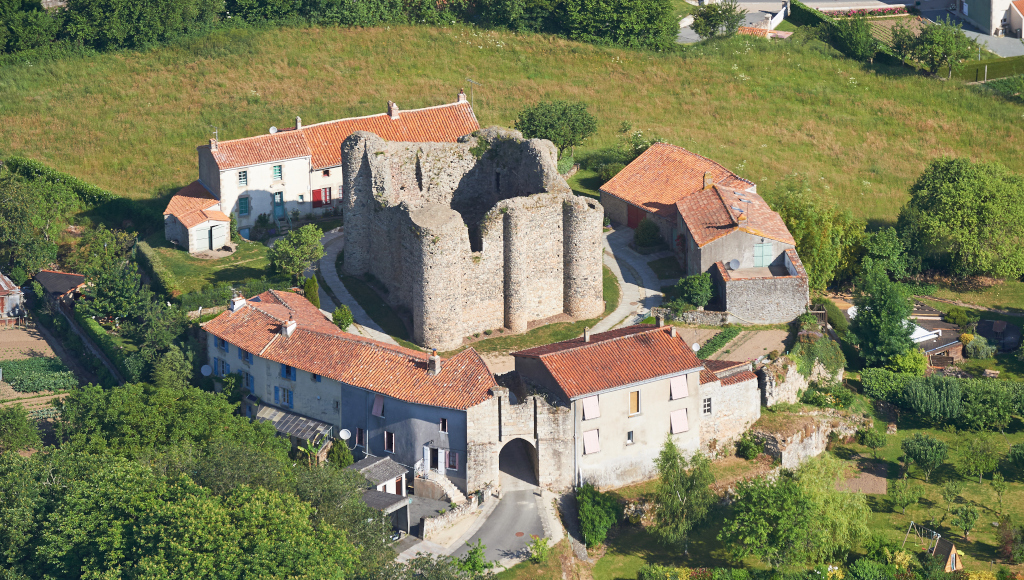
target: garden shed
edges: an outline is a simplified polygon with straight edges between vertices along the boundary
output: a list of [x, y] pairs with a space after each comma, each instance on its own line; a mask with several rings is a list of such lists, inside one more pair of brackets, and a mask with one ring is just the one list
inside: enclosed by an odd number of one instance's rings
[[164, 212], [165, 226], [165, 238], [169, 241], [184, 247], [190, 253], [195, 253], [220, 249], [230, 241], [230, 218], [220, 211], [220, 203], [203, 185], [200, 181], [196, 180], [174, 195]]

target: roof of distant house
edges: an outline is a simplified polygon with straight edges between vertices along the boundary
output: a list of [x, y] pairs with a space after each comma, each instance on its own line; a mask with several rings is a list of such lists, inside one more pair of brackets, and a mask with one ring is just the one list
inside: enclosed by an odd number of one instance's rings
[[718, 163], [680, 147], [664, 143], [655, 143], [599, 189], [603, 192], [615, 196], [633, 205], [666, 217], [672, 217], [676, 211], [675, 202], [703, 189], [705, 174], [710, 172], [712, 183], [738, 189], [748, 189], [754, 184], [739, 177]]
[[1024, 16], [1024, 0], [1017, 0], [1011, 3], [1014, 6], [1018, 13], [1019, 13]]
[[19, 286], [2, 273], [0, 273], [0, 296], [3, 296], [17, 294], [21, 294], [21, 290]]
[[[637, 325], [591, 335], [588, 342], [582, 337], [512, 353], [514, 357], [538, 358], [568, 397], [573, 399], [617, 387], [702, 368], [702, 364], [680, 336], [672, 337], [670, 327], [655, 327], [651, 325]], [[703, 368], [700, 377], [715, 377], [713, 372]]]
[[765, 28], [744, 26], [737, 29], [737, 33], [751, 36], [763, 38], [767, 39], [770, 31]]
[[81, 286], [85, 280], [85, 276], [80, 274], [63, 272], [51, 270], [42, 270], [33, 277], [50, 294], [62, 295]]
[[218, 221], [229, 222], [230, 218], [218, 209], [220, 203], [204, 186], [200, 181], [196, 180], [179, 191], [173, 196], [164, 212], [164, 215], [172, 215], [187, 229], [207, 221]]
[[[340, 144], [355, 131], [369, 131], [388, 141], [436, 142], [456, 142], [458, 138], [476, 132], [480, 127], [470, 104], [465, 99], [464, 93], [460, 93], [459, 100], [453, 103], [403, 111], [399, 109], [395, 118], [386, 113], [343, 119], [280, 130], [276, 133], [218, 142], [216, 151], [210, 151], [221, 171], [297, 158], [309, 157], [312, 171], [341, 165]], [[210, 150], [210, 145], [202, 145], [198, 148]]]
[[261, 405], [257, 410], [256, 421], [261, 422], [270, 421], [277, 431], [293, 436], [301, 440], [310, 440], [317, 443], [324, 438], [330, 436], [334, 427], [329, 423], [310, 418], [291, 411], [269, 406]]
[[677, 201], [675, 205], [698, 247], [702, 247], [737, 230], [741, 230], [750, 234], [794, 245], [795, 241], [780, 215], [772, 210], [762, 198], [755, 193], [718, 185], [713, 185], [707, 188], [702, 189]]
[[386, 513], [390, 513], [399, 509], [405, 506], [409, 503], [409, 499], [400, 495], [392, 494], [373, 489], [363, 491], [362, 498], [365, 504], [369, 507]]
[[[421, 352], [350, 334], [340, 330], [306, 299], [294, 293], [270, 290], [248, 300], [244, 306], [233, 311], [229, 309], [203, 325], [204, 330], [258, 356], [389, 397], [414, 403], [457, 409], [466, 409], [489, 398], [491, 389], [498, 385], [477, 352], [471, 348], [442, 361], [441, 370], [437, 375], [428, 374], [428, 354]], [[281, 333], [281, 327], [293, 319], [297, 326], [289, 338]]]
[[[375, 457], [369, 456], [347, 467], [360, 473], [375, 486], [394, 480], [406, 473], [408, 469], [394, 461], [389, 457]], [[342, 440], [334, 444], [345, 444]]]

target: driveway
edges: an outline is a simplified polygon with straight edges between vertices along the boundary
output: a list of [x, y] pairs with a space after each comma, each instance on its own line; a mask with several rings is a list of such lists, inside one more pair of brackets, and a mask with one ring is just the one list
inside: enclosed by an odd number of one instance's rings
[[[618, 308], [603, 320], [594, 326], [592, 332], [603, 332], [619, 326], [634, 324], [645, 318], [651, 307], [661, 306], [663, 295], [660, 290], [660, 281], [648, 264], [649, 261], [662, 257], [662, 253], [642, 255], [631, 249], [629, 245], [633, 237], [633, 230], [624, 226], [619, 226], [605, 235], [604, 245], [605, 249], [604, 263], [617, 277], [620, 287], [620, 300]], [[672, 255], [669, 251], [663, 255]]]
[[965, 34], [974, 39], [986, 48], [1001, 57], [1024, 56], [1024, 44], [1019, 38], [998, 37], [987, 34], [955, 13], [944, 9], [937, 9], [933, 10], [922, 10], [922, 16], [932, 21], [944, 20], [948, 17], [962, 25]]

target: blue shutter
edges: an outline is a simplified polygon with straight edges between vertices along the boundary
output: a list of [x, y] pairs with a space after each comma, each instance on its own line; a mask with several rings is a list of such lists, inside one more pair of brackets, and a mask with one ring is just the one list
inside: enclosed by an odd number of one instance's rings
[[225, 362], [225, 373], [226, 375], [231, 373], [230, 369], [230, 365]]
[[254, 392], [254, 378], [251, 374], [248, 377], [248, 384], [250, 392]]
[[282, 378], [287, 378], [287, 371], [285, 363], [281, 363], [281, 368], [280, 372]]
[[239, 360], [243, 360], [243, 352], [240, 348], [238, 351], [238, 356]]
[[220, 370], [219, 365], [219, 359], [215, 357], [214, 358], [213, 370], [215, 375], [218, 375]]
[[277, 385], [274, 388], [274, 400], [275, 404], [276, 404], [280, 402], [280, 389]]
[[230, 349], [230, 344], [226, 342], [226, 339], [224, 342], [224, 347], [225, 353], [229, 353]]
[[297, 380], [297, 371], [295, 367], [291, 367], [290, 370], [291, 373], [290, 377], [293, 381]]

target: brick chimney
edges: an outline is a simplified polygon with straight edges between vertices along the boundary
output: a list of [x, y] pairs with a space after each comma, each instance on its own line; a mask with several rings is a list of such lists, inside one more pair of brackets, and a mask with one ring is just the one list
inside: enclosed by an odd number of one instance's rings
[[234, 296], [229, 305], [229, 309], [231, 312], [235, 312], [239, 310], [246, 305], [246, 299], [242, 296]]
[[213, 151], [217, 151], [218, 149], [218, 141], [216, 138], [212, 138], [209, 140], [210, 146], [210, 150]]
[[705, 172], [703, 180], [703, 188], [706, 189], [710, 187], [714, 183], [713, 174], [710, 172]]
[[300, 116], [296, 116], [295, 120], [296, 130], [298, 130], [302, 129], [302, 123], [301, 118]]
[[441, 358], [437, 353], [437, 349], [433, 349], [428, 361], [428, 374], [431, 376], [435, 376], [441, 372]]
[[282, 325], [281, 330], [282, 335], [287, 338], [291, 336], [294, 332], [298, 324], [294, 321], [292, 313], [289, 315], [289, 321]]
[[585, 327], [583, 336], [584, 342], [590, 342], [590, 338], [591, 336], [589, 327]]
[[457, 101], [458, 103], [462, 103], [467, 102], [467, 97], [465, 93], [464, 94], [464, 89], [460, 88], [460, 90], [458, 94]]
[[393, 120], [398, 120], [400, 117], [400, 111], [398, 105], [392, 101], [388, 101], [388, 113], [389, 117]]

